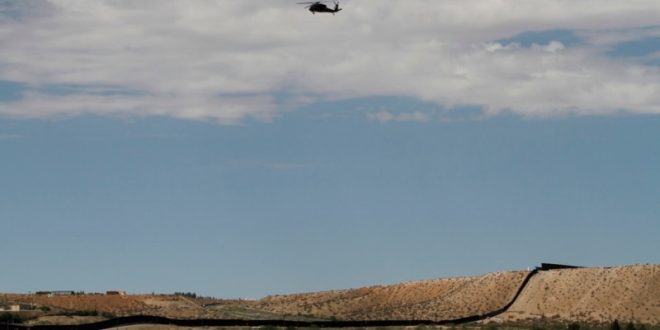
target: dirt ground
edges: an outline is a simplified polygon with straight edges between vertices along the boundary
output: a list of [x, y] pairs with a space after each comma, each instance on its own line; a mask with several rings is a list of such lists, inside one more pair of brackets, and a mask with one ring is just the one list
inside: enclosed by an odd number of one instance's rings
[[500, 272], [474, 277], [451, 278], [410, 282], [386, 286], [378, 286], [347, 290], [267, 297], [257, 302], [254, 307], [274, 312], [293, 314], [297, 313], [351, 320], [390, 319], [429, 319], [434, 320], [455, 318], [488, 312], [504, 306], [512, 298], [527, 272]]
[[[448, 319], [481, 314], [498, 309], [511, 300], [527, 272], [501, 272], [472, 277], [441, 279], [355, 289], [268, 297], [256, 302], [255, 308], [276, 312], [292, 314], [298, 313], [352, 320], [383, 319]], [[634, 265], [618, 267], [565, 269], [540, 272], [534, 276], [510, 310], [492, 320], [497, 322], [542, 319], [596, 323], [606, 323], [615, 320], [642, 322], [646, 324], [660, 324], [660, 265]]]
[[660, 265], [639, 265], [623, 267], [603, 268], [590, 268], [541, 272], [531, 280], [527, 287], [507, 313], [501, 315], [500, 319], [507, 320], [515, 320], [553, 318], [586, 322], [610, 322], [616, 319], [620, 321], [634, 321], [649, 324], [660, 324]]
[[[112, 296], [102, 295], [48, 296], [0, 294], [0, 303], [30, 303], [47, 310], [42, 317], [30, 322], [42, 324], [75, 324], [93, 322], [109, 317], [141, 314], [178, 318], [296, 319], [300, 320], [321, 319], [365, 320], [386, 319], [426, 319], [430, 320], [449, 319], [481, 314], [499, 309], [510, 301], [528, 272], [521, 271], [491, 273], [480, 276], [437, 279], [343, 290], [272, 296], [255, 301], [247, 300], [194, 299], [189, 297], [168, 295], [144, 295]], [[641, 322], [647, 324], [660, 324], [660, 265], [636, 265], [608, 268], [586, 268], [543, 271], [534, 276], [525, 289], [507, 312], [488, 321], [509, 322], [540, 319], [603, 323], [615, 320]], [[164, 329], [159, 327], [148, 326], [144, 329]], [[66, 314], [71, 316], [52, 316]]]

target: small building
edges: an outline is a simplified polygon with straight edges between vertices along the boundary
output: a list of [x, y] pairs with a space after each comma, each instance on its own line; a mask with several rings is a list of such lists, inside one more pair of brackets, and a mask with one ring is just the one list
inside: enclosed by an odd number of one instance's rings
[[123, 296], [127, 295], [127, 292], [123, 290], [108, 290], [110, 291], [106, 291], [106, 295], [116, 295]]
[[33, 304], [27, 303], [20, 303], [19, 306], [21, 311], [33, 311], [37, 309], [37, 306]]
[[36, 310], [36, 305], [31, 304], [27, 303], [10, 303], [6, 304], [0, 305], [0, 311], [5, 312], [12, 312], [31, 311]]

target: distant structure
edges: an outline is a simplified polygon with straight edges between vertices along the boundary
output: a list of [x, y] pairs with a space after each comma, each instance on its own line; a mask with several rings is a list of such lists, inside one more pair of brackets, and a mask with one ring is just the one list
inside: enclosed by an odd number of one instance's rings
[[37, 309], [37, 306], [33, 304], [27, 303], [20, 303], [19, 306], [20, 310], [23, 311], [33, 311]]
[[106, 291], [106, 295], [116, 295], [123, 296], [127, 295], [127, 292], [123, 290], [108, 290], [110, 291]]
[[25, 304], [23, 303], [19, 304], [11, 303], [13, 304], [4, 305], [0, 305], [0, 311], [7, 312], [11, 312], [30, 311], [37, 309], [34, 305], [30, 304]]
[[67, 290], [63, 291], [38, 291], [34, 293], [37, 295], [43, 295], [51, 297], [54, 296], [61, 296], [74, 295], [75, 293], [74, 291], [70, 291]]
[[21, 311], [20, 310], [20, 305], [15, 304], [11, 304], [11, 305], [0, 306], [0, 311], [15, 312]]

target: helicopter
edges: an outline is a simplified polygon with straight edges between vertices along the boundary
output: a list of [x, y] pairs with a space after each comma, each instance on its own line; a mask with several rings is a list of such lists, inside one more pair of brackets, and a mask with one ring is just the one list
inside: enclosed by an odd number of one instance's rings
[[342, 10], [339, 6], [338, 2], [334, 2], [335, 6], [334, 5], [334, 9], [330, 8], [321, 1], [316, 1], [314, 2], [299, 2], [296, 4], [307, 4], [309, 5], [304, 8], [310, 9], [309, 10], [313, 15], [317, 12], [324, 13], [332, 13], [333, 15], [338, 12]]

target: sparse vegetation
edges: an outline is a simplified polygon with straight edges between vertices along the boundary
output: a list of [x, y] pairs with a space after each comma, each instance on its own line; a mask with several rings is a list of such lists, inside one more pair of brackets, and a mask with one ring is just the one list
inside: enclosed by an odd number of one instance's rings
[[494, 323], [489, 323], [486, 328], [486, 330], [498, 330], [498, 326]]
[[[79, 322], [139, 314], [180, 318], [270, 319], [307, 321], [348, 320], [401, 320], [418, 319], [441, 320], [477, 315], [499, 309], [512, 298], [526, 272], [489, 273], [483, 276], [430, 280], [344, 290], [273, 296], [258, 300], [225, 300], [202, 297], [192, 292], [178, 292], [174, 295], [165, 294], [114, 296], [86, 294], [52, 297], [33, 295], [0, 295], [0, 301], [7, 305], [19, 303], [37, 307], [36, 314], [48, 313], [43, 322], [56, 319], [53, 324], [70, 319]], [[457, 326], [452, 329], [508, 330], [660, 330], [660, 304], [657, 299], [660, 295], [660, 287], [657, 275], [660, 265], [596, 268], [542, 272], [536, 275], [510, 309], [485, 323], [471, 323]], [[447, 327], [417, 327], [415, 330], [449, 329]], [[57, 319], [50, 317], [59, 315], [70, 316]], [[613, 319], [626, 320], [621, 324]], [[633, 314], [635, 323], [629, 322]]]
[[66, 313], [66, 315], [73, 316], [98, 316], [99, 314], [100, 313], [96, 310], [81, 310], [79, 311], [73, 311]]
[[108, 319], [112, 319], [117, 317], [118, 316], [114, 313], [110, 312], [101, 312], [101, 316]]
[[576, 323], [577, 322], [573, 322], [571, 323], [567, 326], [567, 330], [580, 330], [580, 324]]
[[187, 297], [190, 298], [194, 299], [197, 298], [197, 294], [193, 292], [175, 292], [174, 295]]
[[492, 273], [481, 276], [430, 280], [404, 283], [386, 286], [377, 286], [365, 288], [268, 297], [258, 302], [255, 307], [277, 313], [295, 314], [300, 312], [327, 318], [334, 316], [340, 319], [348, 320], [427, 319], [434, 320], [454, 318], [490, 312], [503, 306], [511, 300], [527, 272], [507, 272], [505, 273]]
[[268, 326], [263, 326], [258, 329], [262, 330], [279, 330], [278, 327], [274, 326], [266, 325]]
[[0, 313], [0, 323], [12, 323], [17, 324], [22, 323], [24, 322], [23, 318], [19, 315], [14, 313]]

